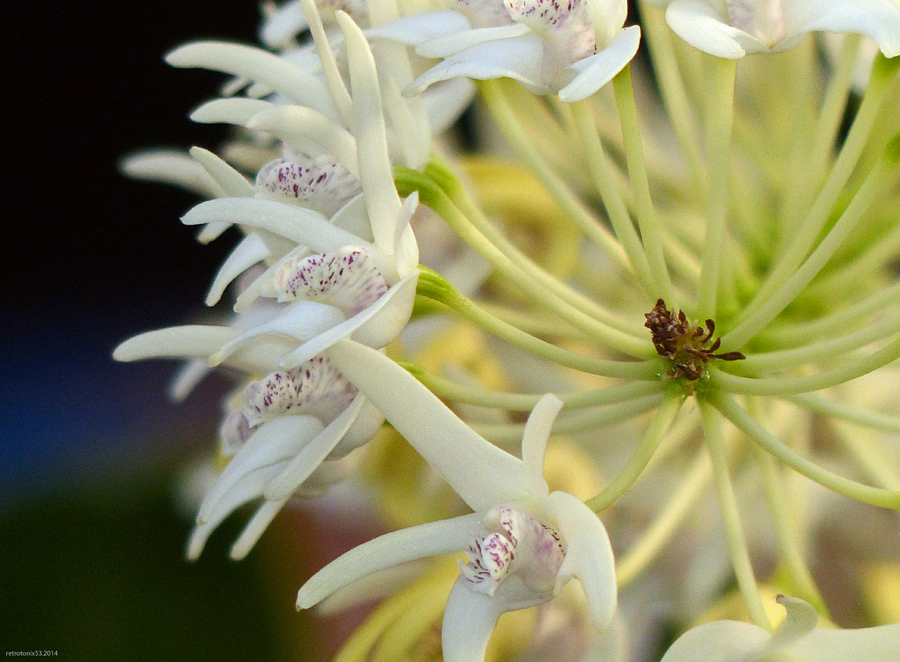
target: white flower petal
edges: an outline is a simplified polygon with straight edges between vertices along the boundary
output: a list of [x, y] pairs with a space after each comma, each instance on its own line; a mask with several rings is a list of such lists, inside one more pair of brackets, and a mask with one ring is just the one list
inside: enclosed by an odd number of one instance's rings
[[120, 344], [112, 353], [115, 361], [129, 362], [153, 358], [206, 358], [225, 344], [240, 335], [240, 330], [229, 327], [206, 325], [187, 325], [156, 330], [137, 335]]
[[897, 659], [900, 654], [900, 624], [892, 624], [878, 627], [848, 630], [819, 628], [804, 637], [790, 649], [790, 654], [795, 654], [797, 659], [818, 662], [887, 662]]
[[336, 17], [346, 40], [353, 100], [355, 133], [359, 157], [359, 172], [375, 243], [380, 249], [389, 255], [393, 253], [394, 229], [401, 203], [394, 184], [392, 167], [389, 157], [385, 123], [375, 62], [365, 37], [360, 28], [345, 13], [337, 12]]
[[563, 102], [574, 102], [586, 98], [604, 86], [624, 68], [634, 58], [640, 43], [641, 32], [639, 26], [631, 26], [619, 32], [604, 50], [571, 65], [568, 69], [577, 72], [576, 76], [558, 92], [558, 96]]
[[377, 349], [384, 347], [396, 338], [406, 325], [411, 314], [414, 302], [418, 270], [393, 286], [376, 302], [355, 316], [324, 331], [300, 346], [282, 359], [283, 367], [290, 368], [300, 364], [312, 357], [325, 351], [341, 339], [351, 337], [358, 342]]
[[445, 132], [452, 124], [456, 122], [471, 102], [474, 97], [476, 90], [475, 85], [467, 78], [452, 79], [432, 86], [422, 95], [433, 136], [438, 136]]
[[445, 36], [426, 41], [416, 48], [417, 55], [429, 58], [445, 58], [458, 53], [468, 48], [487, 43], [530, 34], [531, 30], [527, 25], [516, 23], [508, 25], [475, 29], [449, 34]]
[[228, 285], [243, 272], [255, 264], [271, 256], [270, 252], [265, 244], [258, 234], [254, 232], [245, 237], [234, 249], [219, 269], [205, 301], [207, 306], [214, 306], [220, 299]]
[[266, 16], [260, 35], [261, 41], [268, 46], [274, 48], [282, 48], [290, 45], [296, 35], [307, 28], [307, 21], [302, 6], [298, 0], [285, 3]]
[[169, 398], [174, 402], [178, 403], [184, 400], [202, 380], [213, 371], [205, 360], [192, 359], [188, 361], [180, 368], [171, 382], [167, 391]]
[[498, 619], [506, 610], [502, 601], [490, 596], [470, 590], [466, 579], [460, 577], [453, 586], [445, 608], [442, 626], [442, 650], [444, 662], [483, 662], [488, 643]]
[[320, 15], [315, 0], [301, 0], [303, 11], [309, 24], [310, 29], [329, 91], [343, 122], [344, 126], [352, 126], [352, 116], [351, 99], [340, 72]]
[[884, 55], [889, 58], [900, 55], [900, 5], [894, 0], [843, 0], [839, 2], [814, 2], [810, 0], [795, 0], [786, 4], [785, 10], [788, 34], [794, 34], [815, 31], [862, 34], [871, 37], [878, 45]]
[[298, 592], [297, 609], [310, 608], [339, 589], [373, 573], [414, 560], [463, 549], [471, 538], [484, 534], [480, 512], [403, 529], [380, 536], [349, 551], [317, 572]]
[[358, 394], [349, 407], [323, 429], [291, 459], [281, 472], [266, 487], [264, 493], [265, 498], [270, 501], [279, 501], [288, 497], [302, 484], [329, 455], [344, 436], [355, 421], [361, 410], [365, 400], [364, 396]]
[[266, 501], [259, 507], [231, 548], [229, 556], [234, 560], [242, 560], [251, 550], [271, 522], [284, 506], [289, 498], [276, 502]]
[[419, 261], [418, 245], [410, 224], [413, 215], [418, 207], [419, 199], [418, 191], [413, 191], [404, 201], [398, 215], [394, 239], [394, 255], [397, 265], [398, 276], [404, 277], [408, 276], [417, 268]]
[[745, 662], [757, 650], [763, 646], [770, 636], [768, 632], [761, 627], [744, 622], [730, 621], [715, 621], [690, 629], [673, 644], [662, 658], [661, 662]]
[[259, 83], [282, 95], [295, 103], [312, 108], [330, 117], [337, 117], [337, 112], [327, 88], [323, 82], [300, 67], [278, 56], [260, 49], [236, 44], [220, 42], [198, 42], [185, 45], [166, 55], [166, 61], [173, 66], [185, 68], [197, 67], [227, 73]]
[[763, 42], [744, 31], [729, 25], [712, 6], [702, 0], [674, 0], [669, 6], [666, 12], [666, 20], [672, 30], [688, 43], [705, 52], [720, 58], [735, 59], [740, 58], [750, 53], [761, 52], [769, 50]]
[[585, 0], [588, 8], [595, 31], [601, 42], [596, 45], [600, 51], [606, 42], [606, 45], [618, 35], [627, 18], [628, 8], [628, 0]]
[[542, 60], [544, 47], [541, 38], [533, 34], [527, 34], [523, 36], [481, 44], [455, 54], [427, 71], [409, 85], [403, 94], [418, 94], [436, 82], [462, 77], [483, 80], [507, 77], [518, 81], [531, 91], [538, 93], [548, 93], [549, 89], [542, 80]]
[[121, 160], [120, 169], [131, 178], [159, 182], [174, 185], [208, 198], [222, 197], [225, 193], [221, 187], [198, 162], [181, 152], [162, 150], [133, 155]]
[[[248, 475], [260, 469], [275, 465], [283, 465], [286, 460], [295, 456], [313, 439], [323, 431], [324, 427], [318, 419], [312, 416], [295, 415], [278, 417], [264, 423], [254, 431], [234, 457], [225, 468], [202, 502], [197, 519], [200, 524], [206, 523], [211, 517], [220, 500]], [[263, 492], [263, 486], [260, 486], [259, 494]]]
[[427, 12], [406, 17], [366, 30], [365, 35], [371, 40], [383, 39], [411, 46], [417, 46], [421, 43], [451, 34], [470, 30], [471, 26], [468, 20], [459, 12], [451, 11]]
[[328, 354], [348, 379], [378, 407], [388, 420], [416, 449], [423, 457], [475, 511], [485, 511], [500, 503], [513, 502], [531, 498], [522, 462], [508, 453], [492, 445], [474, 432], [411, 374], [374, 349], [352, 341], [342, 340], [329, 349]]
[[535, 493], [549, 494], [549, 489], [543, 475], [544, 458], [553, 422], [563, 405], [562, 401], [553, 394], [546, 394], [538, 402], [527, 419], [522, 440], [522, 457], [526, 473]]
[[332, 217], [330, 222], [334, 225], [348, 231], [361, 239], [365, 242], [370, 242], [374, 241], [367, 215], [366, 208], [366, 203], [364, 194], [360, 193], [346, 204]]
[[237, 98], [221, 98], [210, 101], [196, 108], [190, 115], [190, 119], [195, 122], [204, 124], [223, 123], [239, 126], [245, 126], [250, 119], [256, 115], [271, 108], [273, 103], [261, 100], [241, 97]]
[[256, 115], [247, 124], [248, 128], [268, 132], [304, 153], [316, 156], [323, 154], [331, 154], [358, 179], [360, 177], [356, 141], [348, 131], [321, 113], [311, 109], [298, 106], [277, 106]]
[[617, 599], [617, 589], [613, 551], [605, 528], [597, 515], [576, 497], [566, 492], [557, 491], [550, 494], [544, 502], [548, 510], [557, 522], [559, 532], [567, 545], [567, 553], [557, 580], [557, 591], [572, 575], [580, 581], [587, 599], [593, 624], [598, 630], [607, 627], [615, 614]]

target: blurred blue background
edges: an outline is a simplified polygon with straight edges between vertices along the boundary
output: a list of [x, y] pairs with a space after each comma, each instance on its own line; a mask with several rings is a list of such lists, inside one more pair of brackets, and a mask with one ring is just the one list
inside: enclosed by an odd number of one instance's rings
[[241, 522], [227, 522], [199, 563], [187, 564], [182, 552], [191, 521], [178, 510], [174, 489], [183, 466], [212, 447], [224, 382], [211, 380], [181, 406], [169, 404], [164, 391], [176, 365], [160, 362], [124, 365], [111, 362], [111, 351], [121, 340], [144, 330], [198, 319], [206, 287], [231, 242], [201, 248], [178, 219], [195, 201], [191, 195], [152, 184], [127, 181], [116, 171], [121, 156], [145, 147], [201, 145], [213, 149], [225, 138], [226, 128], [192, 125], [187, 112], [214, 93], [224, 77], [208, 72], [173, 70], [161, 61], [165, 51], [197, 38], [222, 38], [253, 43], [259, 14], [255, 2], [172, 1], [35, 4], [10, 0], [0, 6], [4, 71], [4, 203], [0, 294], [3, 346], [0, 413], [0, 651], [56, 650], [60, 660], [305, 660], [306, 621], [293, 613], [293, 598], [306, 569], [303, 543], [281, 544], [303, 520], [282, 518], [245, 563], [227, 562], [227, 548]]

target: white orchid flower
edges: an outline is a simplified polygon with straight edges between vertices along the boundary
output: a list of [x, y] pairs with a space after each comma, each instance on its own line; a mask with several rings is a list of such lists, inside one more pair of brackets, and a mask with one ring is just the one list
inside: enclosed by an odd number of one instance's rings
[[490, 79], [506, 77], [516, 80], [534, 94], [557, 94], [562, 101], [573, 102], [586, 98], [606, 84], [632, 60], [640, 44], [640, 27], [623, 28], [627, 13], [626, 0], [573, 0], [564, 3], [547, 0], [457, 0], [458, 10], [431, 12], [406, 17], [368, 31], [370, 39], [382, 38], [414, 46], [419, 55], [444, 60], [417, 78], [405, 91], [409, 94], [419, 93], [435, 83], [455, 78]]
[[613, 553], [605, 528], [595, 514], [577, 498], [566, 492], [550, 492], [543, 475], [543, 459], [552, 423], [563, 403], [551, 394], [541, 399], [530, 415], [523, 435], [521, 460], [500, 449], [476, 434], [413, 376], [375, 350], [351, 341], [340, 341], [329, 350], [328, 357], [371, 401], [475, 512], [386, 534], [354, 549], [319, 571], [298, 591], [297, 608], [309, 608], [337, 590], [375, 572], [413, 560], [444, 553], [465, 550], [468, 562], [460, 562], [460, 573], [445, 607], [442, 634], [444, 659], [448, 662], [482, 660], [496, 621], [502, 613], [541, 604], [553, 598], [573, 576], [581, 580], [594, 627], [601, 630], [610, 624], [616, 609], [616, 588]]
[[223, 445], [236, 453], [203, 500], [187, 554], [198, 557], [210, 533], [237, 507], [256, 499], [265, 499], [231, 551], [234, 558], [243, 558], [292, 494], [331, 460], [338, 460], [373, 436], [384, 420], [363, 394], [321, 354], [333, 343], [348, 336], [379, 349], [399, 336], [411, 316], [418, 274], [418, 247], [408, 222], [418, 203], [416, 194], [401, 202], [394, 185], [375, 61], [361, 31], [345, 14], [337, 14], [347, 46], [352, 89], [353, 135], [343, 130], [317, 136], [318, 141], [346, 147], [347, 161], [323, 156], [306, 162], [280, 160], [262, 168], [255, 187], [209, 152], [193, 152], [227, 196], [199, 204], [182, 219], [189, 225], [206, 225], [206, 239], [215, 237], [231, 224], [239, 224], [247, 235], [224, 263], [211, 289], [208, 303], [215, 303], [231, 280], [262, 260], [273, 264], [244, 291], [245, 306], [259, 307], [252, 297], [267, 294], [282, 304], [279, 312], [251, 328], [212, 326], [176, 327], [142, 334], [118, 346], [113, 357], [122, 361], [166, 357], [208, 360], [212, 365], [225, 364], [262, 377], [244, 387], [240, 408], [227, 416], [222, 429]]
[[769, 662], [885, 662], [896, 659], [900, 637], [900, 624], [853, 630], [815, 628], [819, 617], [811, 605], [797, 598], [778, 596], [777, 601], [785, 607], [787, 613], [784, 621], [774, 634], [759, 626], [744, 622], [730, 621], [717, 621], [701, 625], [686, 632], [670, 648], [660, 662]]
[[668, 2], [655, 0], [650, 4], [667, 5], [666, 20], [673, 31], [694, 47], [720, 58], [736, 59], [749, 54], [789, 50], [798, 44], [806, 34], [817, 31], [861, 34], [872, 38], [887, 58], [900, 55], [900, 5], [894, 0], [748, 0], [672, 0]]

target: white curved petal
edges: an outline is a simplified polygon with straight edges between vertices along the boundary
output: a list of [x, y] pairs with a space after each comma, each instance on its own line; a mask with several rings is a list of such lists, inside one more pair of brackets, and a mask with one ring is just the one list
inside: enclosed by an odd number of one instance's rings
[[261, 335], [283, 335], [303, 342], [311, 339], [342, 323], [345, 319], [343, 313], [333, 306], [309, 301], [297, 301], [287, 306], [277, 317], [242, 334], [227, 343], [209, 357], [209, 363], [213, 366], [220, 364], [247, 342]]
[[[621, 29], [627, 19], [628, 7], [628, 0], [586, 0], [595, 32], [602, 42], [608, 42], [614, 39]], [[600, 42], [599, 47], [604, 44]]]
[[197, 67], [227, 73], [259, 83], [276, 92], [295, 103], [312, 108], [330, 117], [336, 117], [337, 112], [326, 86], [322, 81], [286, 59], [260, 49], [236, 44], [220, 42], [197, 42], [180, 47], [168, 54], [165, 59], [170, 65], [183, 68]]
[[225, 98], [215, 99], [201, 105], [190, 114], [190, 119], [195, 122], [204, 124], [221, 123], [243, 126], [255, 115], [272, 107], [272, 103], [262, 100], [239, 97], [237, 98]]
[[418, 245], [410, 224], [413, 215], [418, 207], [419, 199], [418, 191], [413, 191], [404, 201], [398, 213], [398, 217], [395, 229], [393, 252], [397, 265], [397, 272], [400, 277], [405, 277], [411, 274], [418, 267], [419, 259]]
[[801, 599], [780, 595], [775, 598], [787, 611], [786, 617], [771, 638], [765, 648], [766, 651], [776, 651], [782, 648], [788, 647], [808, 634], [813, 631], [818, 621], [818, 615], [814, 607]]
[[222, 198], [201, 203], [190, 210], [181, 220], [186, 225], [200, 225], [217, 221], [225, 221], [265, 229], [291, 240], [298, 244], [307, 246], [317, 253], [332, 251], [348, 245], [360, 245], [368, 248], [374, 255], [383, 255], [376, 247], [362, 241], [356, 235], [331, 225], [323, 215], [311, 210], [275, 201], [249, 198]]
[[372, 242], [374, 239], [371, 232], [371, 227], [368, 221], [365, 198], [364, 194], [360, 193], [346, 204], [332, 217], [330, 223], [347, 231], [367, 242]]
[[233, 489], [242, 480], [256, 470], [275, 465], [282, 465], [287, 460], [294, 457], [313, 439], [323, 431], [324, 427], [318, 419], [312, 416], [295, 415], [297, 416], [283, 416], [267, 421], [254, 431], [220, 475], [203, 500], [197, 517], [198, 523], [203, 524], [210, 518], [220, 500]]
[[282, 367], [290, 369], [299, 365], [315, 356], [324, 352], [341, 339], [351, 337], [356, 341], [379, 350], [394, 340], [406, 325], [411, 314], [414, 302], [418, 270], [393, 286], [373, 304], [358, 314], [323, 331], [284, 357], [281, 362]]
[[278, 502], [266, 501], [259, 507], [231, 548], [229, 556], [234, 560], [242, 560], [251, 550], [274, 518], [290, 499], [286, 498]]
[[296, 604], [298, 609], [310, 608], [339, 589], [373, 573], [414, 560], [463, 549], [471, 539], [484, 534], [480, 512], [407, 528], [380, 536], [351, 550], [326, 566], [309, 579], [299, 591]]
[[525, 500], [532, 497], [521, 460], [489, 443], [473, 431], [412, 375], [376, 350], [352, 341], [342, 340], [329, 349], [328, 354], [345, 376], [378, 407], [388, 420], [416, 449], [422, 456], [475, 511], [485, 511], [498, 504]]
[[393, 179], [393, 172], [389, 156], [385, 123], [375, 62], [365, 37], [360, 28], [345, 14], [339, 12], [335, 14], [345, 38], [349, 63], [355, 125], [354, 129], [359, 156], [360, 181], [364, 192], [375, 245], [388, 254], [393, 254], [394, 227], [401, 204]]
[[350, 96], [339, 70], [336, 59], [327, 35], [315, 0], [301, 0], [303, 11], [309, 24], [310, 30], [331, 97], [336, 106], [345, 126], [352, 126], [352, 113]]
[[617, 602], [617, 589], [613, 551], [605, 528], [597, 515], [576, 497], [566, 492], [557, 491], [550, 494], [544, 502], [549, 512], [556, 520], [559, 531], [567, 545], [567, 553], [557, 580], [557, 592], [572, 575], [580, 581], [587, 599], [593, 624], [598, 630], [607, 627], [615, 614]]
[[433, 136], [440, 135], [456, 122], [471, 102], [474, 97], [476, 90], [475, 85], [468, 78], [457, 78], [432, 86], [422, 94], [422, 97]]
[[277, 106], [264, 111], [251, 119], [247, 124], [248, 128], [267, 132], [305, 153], [318, 152], [332, 155], [358, 179], [360, 175], [359, 171], [356, 140], [348, 131], [321, 113], [311, 109], [298, 106]]
[[280, 6], [272, 13], [266, 16], [260, 34], [261, 41], [269, 47], [282, 48], [290, 44], [295, 36], [307, 28], [307, 21], [301, 3], [297, 0], [293, 0]]
[[705, 52], [720, 58], [735, 59], [740, 58], [750, 53], [761, 52], [769, 50], [763, 42], [744, 31], [728, 25], [714, 8], [702, 0], [674, 0], [669, 6], [666, 12], [666, 20], [672, 30], [688, 43]]
[[789, 651], [799, 659], [821, 662], [883, 662], [897, 659], [900, 654], [900, 623], [877, 627], [851, 630], [829, 629], [820, 628], [815, 630], [795, 644]]
[[333, 450], [326, 459], [330, 462], [340, 460], [361, 446], [369, 442], [377, 433], [385, 422], [384, 416], [367, 398], [363, 398], [363, 403], [360, 411], [356, 418], [337, 446]]
[[900, 4], [892, 0], [844, 0], [840, 2], [812, 2], [808, 0], [795, 1], [787, 4], [785, 10], [788, 35], [817, 31], [861, 34], [871, 37], [878, 45], [884, 55], [889, 58], [900, 55]]
[[442, 627], [442, 650], [444, 662], [483, 662], [487, 646], [498, 619], [505, 611], [502, 602], [489, 596], [469, 589], [467, 580], [460, 576], [456, 581], [451, 591], [444, 612]]
[[465, 49], [485, 43], [522, 36], [530, 33], [531, 29], [526, 25], [517, 23], [497, 27], [479, 28], [450, 34], [423, 42], [415, 49], [418, 55], [429, 58], [445, 58], [456, 54]]
[[254, 232], [244, 238], [234, 249], [219, 269], [205, 301], [206, 306], [214, 306], [220, 299], [228, 285], [243, 272], [255, 264], [271, 256], [270, 252], [258, 234]]
[[634, 58], [640, 44], [641, 32], [639, 26], [631, 26], [619, 32], [604, 50], [571, 65], [568, 69], [577, 72], [576, 76], [558, 92], [558, 96], [563, 102], [574, 102], [586, 98], [604, 86], [624, 68]]
[[563, 405], [562, 401], [553, 394], [546, 394], [539, 401], [533, 409], [528, 418], [525, 427], [522, 440], [522, 457], [526, 473], [535, 493], [548, 494], [549, 489], [543, 475], [543, 467], [545, 454], [553, 422]]
[[253, 197], [255, 190], [253, 184], [247, 180], [244, 176], [211, 151], [195, 146], [189, 150], [190, 155], [216, 180], [229, 197]]
[[155, 330], [137, 335], [121, 343], [113, 352], [114, 361], [128, 362], [153, 358], [206, 358], [225, 344], [240, 335], [240, 330], [229, 327], [206, 325], [186, 325]]
[[418, 94], [436, 82], [463, 77], [480, 80], [485, 80], [506, 77], [516, 80], [532, 90], [547, 93], [549, 89], [542, 80], [542, 63], [544, 46], [540, 38], [532, 33], [523, 36], [485, 43], [462, 51], [448, 58], [423, 74], [407, 87], [403, 94]]
[[119, 167], [128, 176], [136, 179], [159, 182], [174, 185], [208, 198], [217, 198], [226, 195], [221, 187], [196, 160], [183, 153], [166, 150], [161, 150], [132, 155], [122, 160]]
[[203, 379], [213, 371], [205, 360], [192, 359], [188, 361], [180, 368], [171, 382], [167, 390], [168, 396], [172, 401], [177, 403], [183, 401]]
[[752, 654], [763, 646], [770, 636], [768, 632], [761, 627], [744, 622], [730, 621], [715, 621], [690, 629], [673, 644], [662, 658], [661, 662], [741, 662], [749, 659]]
[[216, 507], [205, 522], [196, 526], [193, 531], [189, 540], [187, 555], [188, 559], [194, 560], [199, 557], [209, 537], [222, 521], [238, 508], [260, 496], [264, 485], [281, 470], [280, 464], [259, 469], [250, 473], [235, 485], [218, 503]]
[[313, 472], [328, 456], [345, 435], [359, 414], [365, 399], [363, 395], [357, 395], [351, 405], [328, 425], [318, 431], [315, 437], [300, 449], [279, 474], [266, 487], [264, 493], [265, 498], [270, 501], [280, 501], [289, 497]]
[[427, 12], [406, 17], [366, 30], [365, 35], [371, 40], [383, 39], [411, 46], [417, 46], [423, 42], [451, 34], [469, 30], [471, 26], [468, 20], [459, 12], [451, 11]]

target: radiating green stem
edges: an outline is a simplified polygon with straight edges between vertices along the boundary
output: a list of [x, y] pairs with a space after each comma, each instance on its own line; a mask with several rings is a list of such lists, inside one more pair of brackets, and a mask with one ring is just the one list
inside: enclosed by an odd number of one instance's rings
[[638, 222], [641, 234], [641, 240], [648, 263], [656, 293], [674, 306], [678, 305], [673, 296], [672, 287], [663, 251], [659, 229], [651, 196], [637, 109], [635, 101], [630, 64], [614, 78], [613, 83], [622, 129], [629, 175], [634, 196]]
[[617, 476], [599, 493], [586, 502], [589, 508], [598, 513], [611, 505], [617, 500], [633, 485], [649, 462], [675, 418], [685, 398], [683, 392], [673, 392], [666, 399], [660, 407], [635, 452]]
[[876, 446], [879, 442], [884, 443], [889, 440], [879, 439], [873, 439], [871, 434], [864, 434], [860, 435], [858, 430], [850, 431], [844, 430], [842, 425], [834, 425], [833, 429], [842, 445], [846, 448], [856, 462], [871, 478], [875, 482], [885, 488], [896, 491], [900, 491], [900, 471], [898, 471], [896, 460]]
[[773, 457], [754, 445], [756, 459], [762, 469], [764, 491], [767, 507], [773, 520], [781, 558], [791, 578], [795, 595], [813, 605], [819, 612], [827, 615], [827, 608], [816, 585], [804, 556], [802, 543], [798, 529], [796, 510], [791, 507], [789, 496], [785, 491], [781, 472]]
[[[531, 411], [544, 394], [532, 394], [495, 391], [483, 388], [475, 384], [464, 384], [430, 372], [418, 365], [410, 362], [398, 361], [399, 364], [410, 372], [421, 382], [442, 399], [485, 407], [501, 409], [509, 411]], [[563, 402], [567, 410], [581, 408], [615, 404], [664, 391], [664, 385], [657, 381], [639, 381], [588, 391], [555, 393]]]
[[498, 127], [512, 147], [556, 200], [569, 217], [590, 240], [600, 247], [618, 264], [627, 272], [631, 271], [629, 260], [622, 246], [615, 239], [584, 206], [579, 199], [553, 169], [548, 166], [533, 145], [515, 115], [502, 90], [502, 83], [495, 81], [483, 81], [480, 86], [481, 93]]
[[772, 627], [765, 610], [749, 556], [749, 552], [741, 524], [737, 501], [730, 478], [725, 446], [723, 419], [722, 415], [707, 403], [701, 402], [704, 436], [712, 464], [713, 474], [723, 518], [728, 546], [738, 585], [753, 623], [771, 631]]
[[440, 303], [489, 332], [536, 355], [556, 363], [584, 372], [608, 377], [651, 381], [657, 379], [661, 366], [658, 359], [638, 362], [604, 360], [586, 356], [569, 351], [530, 335], [484, 311], [450, 285], [447, 281], [434, 272], [423, 268], [423, 273], [419, 278], [417, 294]]
[[809, 410], [837, 419], [861, 426], [894, 434], [900, 434], [900, 417], [880, 413], [854, 406], [844, 402], [830, 400], [814, 394], [804, 394], [785, 398], [785, 400], [801, 406]]
[[635, 331], [635, 325], [629, 321], [624, 320], [572, 288], [542, 268], [525, 255], [501, 232], [493, 225], [452, 172], [440, 162], [433, 160], [425, 169], [424, 175], [433, 179], [476, 231], [483, 235], [497, 250], [508, 258], [510, 262], [539, 279], [544, 286], [570, 305], [619, 331], [643, 338], [645, 334]]
[[636, 274], [646, 292], [653, 293], [655, 285], [643, 247], [635, 229], [619, 189], [614, 179], [596, 129], [588, 100], [572, 104], [572, 109], [580, 140], [584, 146], [593, 181], [599, 192], [608, 216], [618, 239], [621, 243]]
[[726, 237], [727, 205], [727, 189], [730, 161], [731, 134], [732, 130], [736, 60], [713, 58], [711, 63], [714, 70], [709, 101], [708, 124], [708, 146], [710, 178], [706, 231], [701, 261], [701, 274], [696, 315], [701, 319], [715, 317], [721, 268], [721, 258]]
[[723, 336], [721, 345], [724, 351], [732, 351], [740, 348], [778, 315], [809, 283], [822, 269], [857, 225], [872, 203], [883, 193], [885, 184], [889, 182], [900, 157], [900, 140], [895, 139], [885, 152], [884, 156], [867, 176], [862, 186], [838, 221], [808, 258], [754, 313], [747, 317], [733, 330]]
[[701, 455], [694, 462], [691, 468], [678, 485], [675, 491], [666, 502], [665, 506], [644, 530], [639, 541], [634, 545], [616, 562], [616, 573], [617, 583], [620, 589], [632, 581], [646, 568], [652, 563], [686, 517], [707, 486], [712, 474], [710, 459], [707, 455]]
[[900, 510], [900, 492], [881, 489], [865, 485], [836, 474], [803, 457], [765, 429], [754, 419], [729, 395], [710, 390], [703, 396], [752, 440], [780, 461], [811, 480], [833, 491], [861, 502], [896, 510]]

